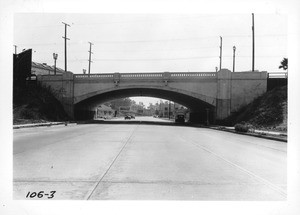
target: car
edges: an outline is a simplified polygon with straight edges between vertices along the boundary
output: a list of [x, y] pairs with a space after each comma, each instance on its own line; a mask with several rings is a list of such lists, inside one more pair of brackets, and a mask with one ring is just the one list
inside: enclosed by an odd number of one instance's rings
[[135, 116], [133, 115], [129, 116], [132, 118], [130, 119], [135, 119]]
[[123, 118], [126, 120], [127, 119], [131, 119], [131, 117], [127, 115]]

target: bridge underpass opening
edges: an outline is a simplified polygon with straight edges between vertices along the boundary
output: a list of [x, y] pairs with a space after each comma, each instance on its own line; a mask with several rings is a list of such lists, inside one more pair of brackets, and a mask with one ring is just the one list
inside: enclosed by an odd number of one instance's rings
[[131, 88], [129, 89], [118, 89], [103, 93], [100, 93], [96, 95], [93, 95], [79, 102], [74, 105], [74, 116], [76, 120], [91, 120], [95, 118], [96, 108], [101, 104], [117, 99], [124, 98], [141, 96], [146, 97], [153, 97], [170, 101], [174, 102], [188, 108], [189, 110], [189, 121], [192, 122], [202, 123], [206, 124], [207, 122], [214, 123], [215, 119], [215, 115], [216, 107], [206, 102], [192, 96], [177, 92], [159, 89], [147, 88]]

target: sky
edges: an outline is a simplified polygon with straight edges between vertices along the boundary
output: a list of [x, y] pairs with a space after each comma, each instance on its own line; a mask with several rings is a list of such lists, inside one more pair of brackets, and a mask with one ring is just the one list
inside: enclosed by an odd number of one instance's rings
[[[33, 61], [54, 65], [53, 52], [58, 54], [57, 66], [64, 69], [64, 26], [63, 22], [68, 23], [67, 37], [71, 39], [67, 41], [67, 48], [68, 70], [76, 74], [83, 73], [83, 69], [88, 70], [89, 46], [88, 42], [92, 42], [92, 56], [91, 73], [111, 73], [118, 72], [122, 73], [139, 72], [214, 72], [219, 65], [220, 45], [220, 36], [222, 36], [222, 67], [232, 70], [233, 62], [233, 46], [236, 46], [235, 71], [248, 71], [252, 69], [252, 14], [246, 14], [71, 14], [41, 13], [16, 13], [14, 17], [14, 43], [17, 47], [18, 53], [25, 49], [33, 48]], [[283, 72], [278, 67], [282, 59], [287, 56], [287, 15], [277, 14], [255, 14], [255, 70], [273, 72]], [[150, 102], [155, 103], [158, 99], [140, 98], [134, 98], [137, 102], [142, 101], [146, 105]]]

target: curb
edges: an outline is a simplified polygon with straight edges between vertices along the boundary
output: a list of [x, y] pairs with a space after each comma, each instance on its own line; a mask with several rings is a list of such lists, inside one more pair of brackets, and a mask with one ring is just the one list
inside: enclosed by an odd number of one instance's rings
[[[254, 133], [250, 133], [236, 132], [237, 131], [222, 128], [222, 129], [210, 127], [206, 127], [208, 128], [221, 131], [234, 133], [237, 134], [251, 136], [261, 138], [273, 140], [284, 142], [287, 142], [287, 136], [286, 134], [282, 134], [280, 133], [277, 138], [277, 136], [271, 136], [265, 133], [259, 132]], [[283, 138], [280, 138], [281, 137]]]
[[29, 128], [34, 127], [39, 127], [48, 126], [48, 127], [56, 125], [63, 125], [67, 126], [69, 124], [74, 124], [74, 122], [51, 122], [49, 123], [41, 123], [31, 124], [27, 124], [13, 125], [13, 129]]

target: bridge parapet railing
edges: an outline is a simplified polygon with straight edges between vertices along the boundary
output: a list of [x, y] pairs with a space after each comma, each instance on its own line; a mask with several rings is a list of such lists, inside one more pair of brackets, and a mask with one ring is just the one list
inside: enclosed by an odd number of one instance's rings
[[214, 72], [175, 72], [173, 73], [169, 72], [165, 72], [163, 73], [117, 73], [97, 74], [78, 74], [74, 75], [75, 80], [76, 79], [113, 79], [115, 78], [115, 74], [118, 74], [119, 79], [169, 79], [173, 79], [198, 78], [196, 79], [216, 78], [217, 74]]
[[216, 73], [214, 72], [185, 72], [181, 73], [170, 73], [171, 78], [216, 78]]
[[77, 79], [88, 79], [93, 78], [108, 79], [112, 79], [114, 78], [114, 74], [78, 74], [74, 75], [74, 78]]
[[268, 78], [288, 78], [288, 73], [286, 72], [279, 72], [275, 73], [277, 72], [271, 72], [273, 73], [268, 73]]
[[163, 77], [163, 73], [121, 73], [121, 79], [124, 78], [132, 79], [130, 78], [134, 79], [138, 79], [136, 78], [141, 79], [142, 77], [142, 79], [146, 78], [144, 79], [151, 78], [159, 78], [159, 79]]

